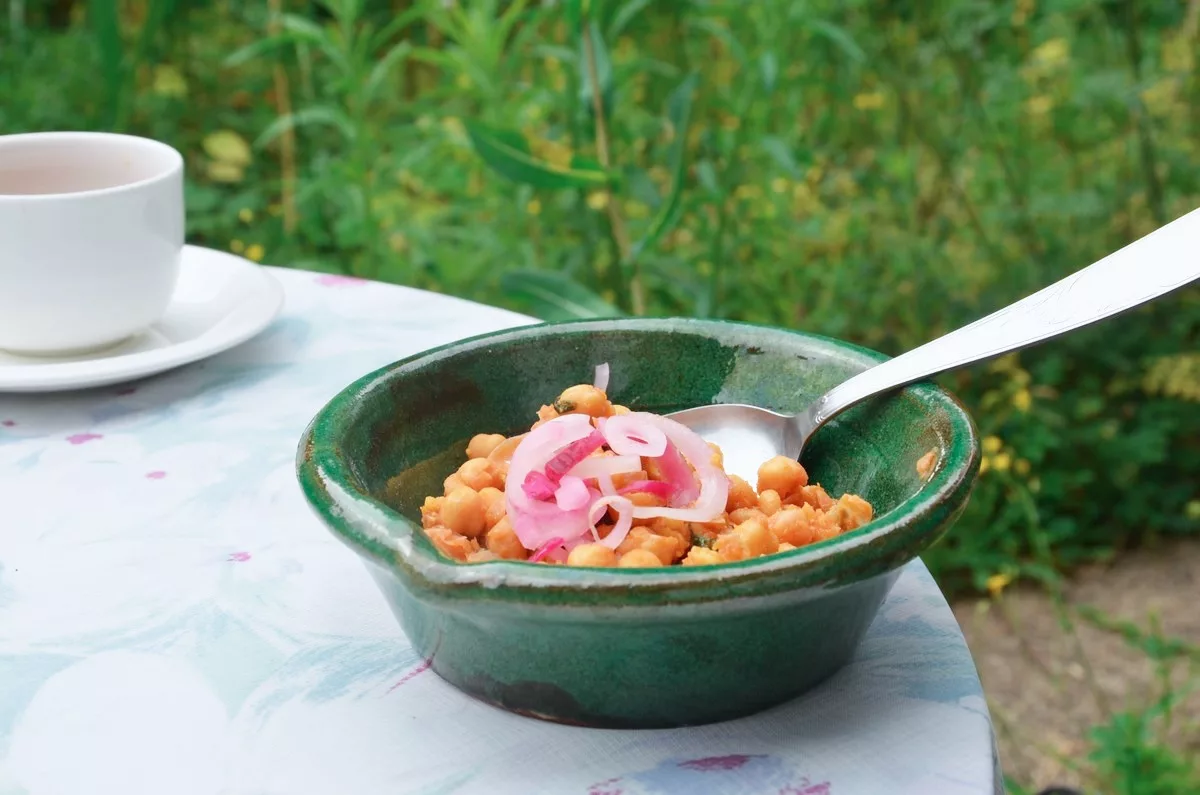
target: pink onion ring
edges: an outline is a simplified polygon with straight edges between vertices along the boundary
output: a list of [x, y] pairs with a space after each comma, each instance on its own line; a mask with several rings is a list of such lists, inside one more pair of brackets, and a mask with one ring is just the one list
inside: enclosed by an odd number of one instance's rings
[[595, 367], [594, 381], [593, 384], [595, 388], [603, 392], [607, 392], [610, 376], [610, 367], [608, 363], [603, 363]]
[[[690, 507], [634, 506], [633, 518], [663, 517], [694, 522], [707, 522], [713, 520], [724, 511], [729, 491], [729, 479], [723, 470], [712, 464], [713, 452], [705, 440], [689, 428], [669, 418], [639, 411], [636, 415], [655, 425], [662, 430], [670, 442], [693, 468], [700, 481], [700, 492]], [[676, 495], [676, 502], [684, 499], [683, 495]]]
[[637, 415], [632, 413], [627, 415], [620, 415], [609, 418], [600, 429], [613, 452], [622, 455], [635, 455], [654, 458], [664, 455], [668, 444], [666, 436], [661, 429], [643, 420]]
[[[593, 524], [592, 534], [594, 539], [599, 543], [615, 550], [625, 538], [632, 526], [632, 521], [634, 517], [634, 504], [625, 497], [615, 495], [601, 498], [593, 502], [589, 510], [589, 521]], [[609, 505], [618, 511], [618, 521], [607, 536], [600, 538], [595, 526], [605, 514]]]

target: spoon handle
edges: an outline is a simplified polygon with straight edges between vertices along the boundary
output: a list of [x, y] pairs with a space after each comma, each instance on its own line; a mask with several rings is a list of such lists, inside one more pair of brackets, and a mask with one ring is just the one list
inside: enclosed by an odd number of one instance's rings
[[848, 379], [819, 398], [799, 421], [813, 429], [838, 413], [869, 397], [946, 371], [988, 359], [1041, 342], [1133, 308], [1186, 285], [1200, 277], [1200, 209], [1194, 210], [1081, 270], [1005, 308]]

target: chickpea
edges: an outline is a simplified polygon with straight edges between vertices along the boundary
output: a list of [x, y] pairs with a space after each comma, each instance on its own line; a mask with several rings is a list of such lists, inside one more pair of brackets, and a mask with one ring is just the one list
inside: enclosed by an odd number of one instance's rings
[[422, 526], [427, 529], [441, 523], [441, 511], [445, 501], [445, 497], [439, 497], [427, 496], [421, 508], [422, 518]]
[[643, 525], [631, 529], [629, 533], [617, 548], [618, 554], [625, 554], [636, 549], [643, 549], [655, 555], [661, 565], [669, 565], [685, 551], [686, 547], [677, 537], [656, 534]]
[[618, 566], [624, 568], [643, 568], [658, 567], [662, 565], [660, 559], [652, 552], [648, 550], [639, 548], [631, 550], [620, 557]]
[[713, 550], [719, 555], [721, 562], [733, 562], [743, 560], [751, 556], [746, 548], [740, 535], [731, 530], [718, 536], [713, 543]]
[[456, 489], [446, 496], [441, 513], [444, 524], [453, 531], [473, 538], [481, 534], [486, 526], [483, 502], [478, 492], [466, 486]]
[[447, 477], [443, 482], [443, 491], [446, 496], [453, 491], [466, 485], [460, 477], [455, 473]]
[[838, 536], [841, 532], [841, 528], [837, 516], [833, 513], [825, 513], [820, 515], [816, 525], [816, 533], [818, 541], [824, 541]]
[[757, 490], [760, 494], [767, 489], [777, 491], [781, 498], [786, 499], [808, 483], [808, 476], [802, 465], [797, 461], [785, 456], [775, 456], [762, 464], [758, 470], [758, 477]]
[[576, 547], [568, 553], [567, 565], [572, 566], [610, 567], [617, 565], [617, 557], [614, 550], [602, 544], [594, 543], [586, 543]]
[[681, 520], [664, 517], [658, 517], [653, 520], [650, 526], [651, 532], [657, 535], [673, 539], [682, 546], [678, 554], [682, 555], [691, 544], [691, 533], [687, 524]]
[[798, 506], [808, 504], [820, 511], [825, 511], [829, 509], [835, 504], [833, 499], [828, 494], [819, 484], [811, 484], [803, 487], [797, 492], [789, 497], [786, 503]]
[[464, 562], [470, 554], [479, 550], [479, 544], [473, 539], [459, 534], [444, 526], [434, 526], [426, 530], [426, 534], [439, 552], [452, 559]]
[[606, 417], [612, 415], [612, 406], [604, 392], [589, 384], [579, 384], [565, 389], [554, 403], [553, 408], [561, 414], [580, 413], [595, 417]]
[[486, 528], [492, 528], [498, 521], [506, 516], [506, 503], [504, 493], [499, 489], [489, 486], [480, 490], [479, 494], [484, 506]]
[[871, 505], [859, 496], [851, 494], [845, 494], [839, 499], [837, 504], [826, 514], [836, 520], [841, 532], [848, 532], [862, 526], [871, 520], [873, 516], [873, 509]]
[[707, 442], [708, 445], [712, 451], [712, 455], [709, 462], [715, 467], [723, 469], [723, 452], [719, 446], [711, 442]]
[[938, 458], [938, 450], [934, 447], [924, 454], [916, 463], [916, 472], [922, 481], [927, 481], [932, 474], [936, 466]]
[[714, 550], [699, 546], [693, 546], [681, 564], [685, 566], [708, 565], [715, 565], [723, 562], [721, 556]]
[[651, 507], [649, 506], [661, 507], [667, 503], [663, 498], [648, 492], [632, 492], [625, 495], [635, 507]]
[[[792, 496], [809, 484], [809, 475], [801, 463], [794, 459], [782, 456], [777, 456], [765, 463], [766, 473], [760, 466], [759, 477], [761, 485], [768, 489], [772, 489], [778, 492], [783, 502], [787, 502], [788, 497]], [[760, 493], [765, 489], [759, 488]], [[763, 482], [764, 474], [766, 482]]]
[[470, 441], [466, 449], [466, 454], [469, 459], [484, 458], [488, 457], [499, 445], [506, 441], [506, 437], [501, 434], [476, 434]]
[[618, 405], [614, 404], [612, 408], [612, 415], [614, 416], [625, 415], [631, 413], [631, 410], [627, 407], [622, 405]]
[[729, 522], [735, 526], [750, 520], [757, 520], [766, 523], [768, 518], [766, 514], [757, 508], [744, 508], [733, 511], [729, 513]]
[[750, 484], [737, 475], [729, 475], [729, 491], [726, 506], [726, 511], [731, 512], [742, 509], [759, 507], [759, 498]]
[[489, 550], [482, 548], [467, 555], [466, 562], [475, 563], [491, 561], [499, 559], [497, 555]]
[[802, 547], [817, 540], [817, 531], [818, 515], [811, 505], [806, 504], [800, 507], [788, 505], [769, 518], [768, 526], [779, 542], [789, 544], [795, 547]]
[[457, 473], [463, 484], [477, 491], [494, 484], [489, 462], [483, 458], [473, 458], [461, 465]]
[[488, 532], [486, 536], [486, 547], [502, 559], [523, 560], [528, 557], [528, 552], [518, 538], [507, 516], [498, 521]]
[[741, 540], [743, 549], [747, 558], [752, 558], [775, 553], [778, 549], [778, 541], [768, 528], [766, 522], [753, 519], [738, 525], [733, 531]]
[[772, 489], [767, 489], [758, 495], [758, 506], [764, 515], [771, 516], [778, 512], [782, 506], [782, 501], [778, 492]]

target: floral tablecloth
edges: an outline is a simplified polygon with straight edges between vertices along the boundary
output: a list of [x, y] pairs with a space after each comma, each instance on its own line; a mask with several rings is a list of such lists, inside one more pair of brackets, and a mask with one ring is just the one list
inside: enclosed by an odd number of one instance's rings
[[806, 697], [749, 719], [691, 729], [631, 732], [562, 727], [508, 714], [471, 699], [437, 678], [413, 652], [356, 556], [332, 537], [308, 511], [293, 476], [294, 445], [309, 418], [341, 387], [371, 369], [438, 343], [530, 321], [522, 316], [430, 293], [306, 272], [271, 269], [286, 287], [286, 308], [276, 323], [258, 338], [213, 359], [136, 383], [74, 394], [0, 396], [0, 795], [277, 795], [492, 795], [503, 793], [571, 795], [713, 795], [990, 794], [1001, 791], [989, 716], [972, 660], [944, 599], [919, 560], [907, 566], [852, 665]]

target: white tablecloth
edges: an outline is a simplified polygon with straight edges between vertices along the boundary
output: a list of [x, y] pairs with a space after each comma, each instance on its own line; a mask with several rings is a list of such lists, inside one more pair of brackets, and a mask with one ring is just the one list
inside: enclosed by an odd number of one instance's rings
[[0, 396], [0, 795], [214, 795], [448, 795], [545, 794], [961, 795], [1001, 792], [990, 720], [975, 669], [951, 611], [920, 561], [908, 565], [851, 666], [804, 698], [749, 719], [691, 729], [631, 732], [569, 728], [508, 714], [471, 699], [440, 680], [413, 652], [356, 556], [323, 529], [304, 503], [293, 475], [295, 444], [309, 418], [340, 388], [368, 371], [423, 348], [529, 320], [518, 315], [424, 292], [303, 272], [273, 270], [287, 290], [285, 313], [265, 333], [231, 352], [134, 384], [72, 394]]

